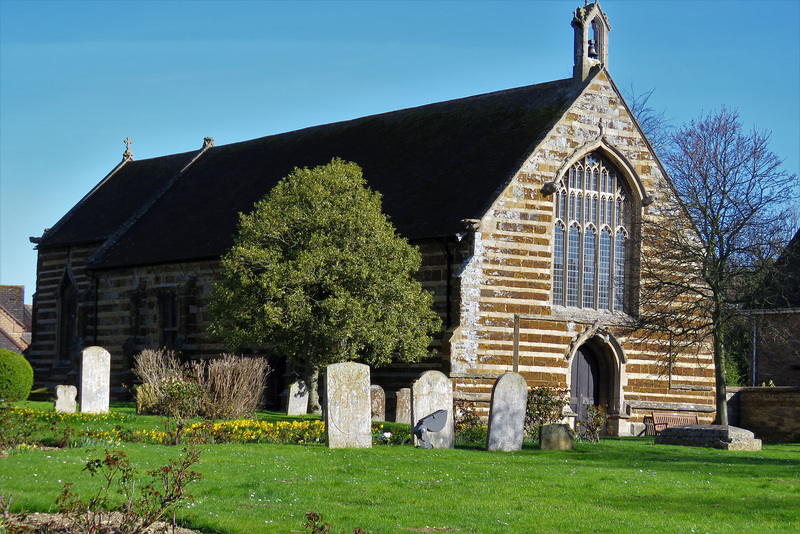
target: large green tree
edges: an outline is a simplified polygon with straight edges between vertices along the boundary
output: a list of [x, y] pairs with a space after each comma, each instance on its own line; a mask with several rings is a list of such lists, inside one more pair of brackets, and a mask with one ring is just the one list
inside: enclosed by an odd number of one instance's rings
[[302, 364], [312, 393], [311, 410], [319, 410], [316, 393], [317, 369], [331, 363], [357, 360], [377, 367], [397, 359], [408, 362], [418, 361], [429, 355], [430, 334], [438, 330], [441, 322], [432, 309], [432, 296], [412, 277], [421, 264], [420, 252], [397, 233], [382, 209], [380, 195], [368, 188], [358, 165], [334, 159], [329, 164], [311, 169], [298, 168], [281, 180], [265, 198], [257, 202], [253, 213], [240, 215], [239, 233], [231, 250], [222, 259], [223, 272], [214, 289], [209, 307], [212, 318], [210, 329], [228, 348], [269, 345], [295, 363]]

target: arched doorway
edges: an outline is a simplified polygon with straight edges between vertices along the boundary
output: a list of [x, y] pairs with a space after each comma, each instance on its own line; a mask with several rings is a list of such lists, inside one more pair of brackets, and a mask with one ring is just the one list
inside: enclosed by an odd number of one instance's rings
[[624, 352], [612, 333], [604, 329], [593, 328], [586, 331], [578, 342], [570, 359], [569, 387], [570, 391], [570, 407], [578, 422], [585, 423], [588, 406], [600, 407], [610, 418], [610, 424], [616, 432], [624, 404], [623, 393], [625, 357]]
[[577, 416], [578, 421], [585, 422], [587, 418], [587, 410], [589, 406], [597, 406], [600, 400], [601, 370], [596, 356], [589, 346], [584, 343], [575, 353], [572, 366], [570, 396], [570, 408]]

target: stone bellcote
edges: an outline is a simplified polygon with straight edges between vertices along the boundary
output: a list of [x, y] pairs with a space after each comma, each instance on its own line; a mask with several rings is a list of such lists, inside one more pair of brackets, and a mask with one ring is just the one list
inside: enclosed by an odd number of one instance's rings
[[586, 6], [576, 9], [571, 25], [574, 29], [574, 58], [573, 77], [579, 81], [585, 80], [589, 75], [592, 69], [596, 67], [608, 69], [608, 34], [611, 28], [607, 17], [600, 7], [599, 1], [589, 4], [587, 0]]

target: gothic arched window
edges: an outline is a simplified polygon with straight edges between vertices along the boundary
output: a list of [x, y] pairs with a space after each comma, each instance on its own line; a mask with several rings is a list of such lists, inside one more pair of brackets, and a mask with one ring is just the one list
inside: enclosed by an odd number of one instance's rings
[[58, 349], [56, 357], [58, 363], [64, 365], [69, 364], [72, 356], [75, 352], [77, 347], [77, 295], [75, 287], [69, 277], [65, 276], [59, 289], [58, 300]]
[[626, 287], [627, 257], [629, 253], [629, 197], [622, 177], [607, 161], [595, 154], [589, 154], [574, 164], [564, 178], [562, 188], [557, 191], [555, 201], [556, 210], [553, 279], [553, 305], [612, 311], [624, 311]]

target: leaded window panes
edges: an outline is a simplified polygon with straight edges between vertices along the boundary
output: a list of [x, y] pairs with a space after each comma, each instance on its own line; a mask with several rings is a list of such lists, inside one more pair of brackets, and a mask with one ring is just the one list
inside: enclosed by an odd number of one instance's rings
[[[557, 223], [555, 228], [554, 261], [559, 265], [563, 265], [564, 261], [564, 235], [565, 233], [563, 224]], [[553, 278], [553, 284], [554, 302], [558, 305], [563, 305], [564, 285], [564, 278], [563, 269], [556, 269]]]
[[554, 305], [624, 312], [629, 241], [629, 216], [630, 210], [626, 187], [620, 175], [607, 161], [595, 154], [589, 154], [574, 164], [564, 178], [562, 186], [555, 194], [556, 218], [554, 251], [553, 300]]
[[610, 267], [611, 259], [611, 236], [608, 228], [601, 229], [600, 235], [598, 281], [598, 309], [606, 310], [610, 308], [609, 296], [610, 290], [610, 275], [611, 271]]
[[580, 234], [577, 223], [570, 226], [568, 236], [567, 278], [567, 306], [578, 306], [580, 275], [579, 271], [580, 259]]
[[625, 262], [627, 239], [624, 230], [620, 228], [615, 237], [614, 277], [614, 309], [623, 309], [624, 301]]
[[588, 227], [585, 232], [583, 260], [583, 308], [595, 308], [595, 258], [597, 234], [593, 227]]

